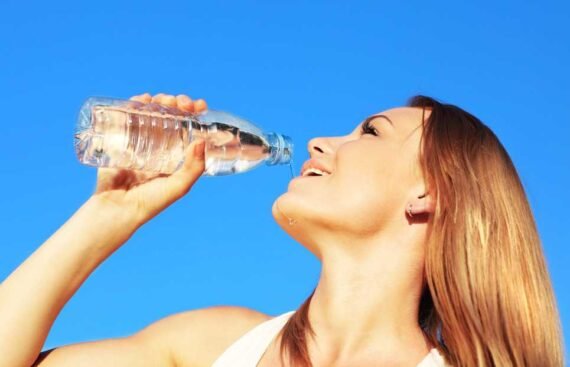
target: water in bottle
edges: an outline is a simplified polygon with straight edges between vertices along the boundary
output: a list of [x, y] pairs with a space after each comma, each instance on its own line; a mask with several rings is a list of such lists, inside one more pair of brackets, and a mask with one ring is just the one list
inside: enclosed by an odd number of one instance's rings
[[245, 172], [264, 162], [268, 165], [285, 164], [291, 165], [293, 146], [292, 140], [287, 136], [275, 133], [265, 133], [258, 127], [234, 115], [225, 112], [209, 110], [199, 114], [186, 112], [157, 104], [98, 97], [92, 97], [85, 102], [80, 111], [75, 133], [75, 151], [80, 162], [89, 166], [120, 168], [170, 174], [182, 166], [184, 159], [184, 150], [194, 139], [201, 138], [206, 141], [205, 150], [206, 165], [204, 175], [215, 176]]

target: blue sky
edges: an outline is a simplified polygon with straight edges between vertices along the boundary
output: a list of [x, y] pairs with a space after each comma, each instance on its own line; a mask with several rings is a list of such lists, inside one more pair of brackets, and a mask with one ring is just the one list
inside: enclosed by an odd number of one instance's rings
[[[495, 131], [509, 152], [525, 185], [539, 228], [562, 317], [567, 341], [570, 337], [570, 259], [567, 205], [570, 183], [569, 122], [570, 48], [568, 44], [569, 2], [469, 2], [442, 1], [426, 6], [426, 2], [320, 1], [217, 1], [121, 2], [106, 0], [95, 2], [27, 2], [4, 0], [0, 20], [0, 94], [3, 152], [0, 156], [0, 190], [2, 241], [0, 261], [0, 280], [4, 278], [72, 215], [94, 190], [96, 170], [79, 164], [73, 152], [73, 129], [80, 103], [91, 95], [126, 97], [144, 92], [184, 93], [206, 99], [211, 107], [239, 114], [269, 131], [284, 132], [296, 141], [295, 172], [308, 157], [306, 146], [311, 137], [347, 134], [367, 115], [403, 104], [412, 94], [427, 94], [458, 105], [478, 116]], [[209, 178], [199, 181], [190, 193], [138, 231], [128, 243], [98, 268], [63, 310], [48, 339], [46, 347], [129, 334], [169, 314], [218, 304], [241, 305], [276, 314], [297, 308], [317, 283], [320, 263], [282, 231], [272, 219], [271, 204], [287, 187], [290, 176], [287, 166], [259, 168], [241, 175]]]

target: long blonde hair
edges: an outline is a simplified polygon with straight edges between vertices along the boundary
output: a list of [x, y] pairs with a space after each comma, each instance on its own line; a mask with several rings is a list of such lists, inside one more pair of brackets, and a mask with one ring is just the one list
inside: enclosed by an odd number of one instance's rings
[[[564, 367], [562, 335], [557, 307], [535, 222], [523, 187], [510, 157], [493, 132], [477, 118], [454, 105], [444, 104], [425, 96], [414, 96], [407, 105], [432, 111], [429, 118], [423, 120], [420, 161], [423, 174], [430, 193], [436, 200], [435, 212], [429, 217], [425, 261], [426, 284], [420, 302], [418, 321], [425, 334], [451, 365], [484, 367], [501, 366]], [[311, 366], [307, 345], [307, 336], [315, 336], [307, 317], [313, 292], [281, 330], [281, 357], [287, 354], [291, 366]]]

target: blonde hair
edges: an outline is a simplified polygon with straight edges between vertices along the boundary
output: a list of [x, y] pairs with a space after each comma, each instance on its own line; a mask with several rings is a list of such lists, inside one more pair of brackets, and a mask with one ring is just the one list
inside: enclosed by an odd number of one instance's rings
[[[414, 96], [408, 106], [431, 110], [429, 118], [423, 120], [420, 163], [429, 192], [436, 201], [435, 211], [428, 221], [425, 262], [426, 284], [420, 302], [418, 323], [449, 364], [456, 366], [525, 366], [560, 367], [564, 365], [562, 336], [557, 307], [535, 222], [523, 187], [510, 157], [493, 132], [477, 118], [456, 106], [441, 103], [430, 97]], [[315, 336], [307, 317], [313, 292], [289, 320], [281, 332], [281, 358], [287, 353], [291, 366], [311, 366], [306, 340], [308, 335]]]

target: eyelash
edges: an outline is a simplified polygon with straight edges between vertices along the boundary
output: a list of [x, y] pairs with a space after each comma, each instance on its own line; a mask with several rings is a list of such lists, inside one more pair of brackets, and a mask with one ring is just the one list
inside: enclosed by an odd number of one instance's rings
[[367, 134], [371, 134], [375, 136], [379, 136], [380, 135], [376, 129], [370, 125], [370, 122], [372, 121], [367, 121], [362, 125], [361, 132], [362, 135]]

